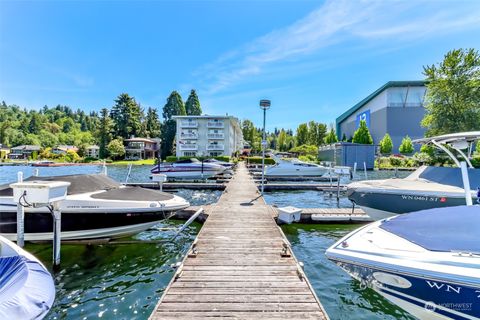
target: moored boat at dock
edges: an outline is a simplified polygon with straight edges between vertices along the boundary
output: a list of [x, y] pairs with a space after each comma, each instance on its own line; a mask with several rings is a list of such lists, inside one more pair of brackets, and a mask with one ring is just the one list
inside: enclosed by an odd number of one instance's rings
[[420, 319], [480, 319], [480, 243], [477, 236], [480, 231], [480, 206], [459, 206], [455, 207], [431, 209], [397, 216], [385, 220], [374, 222], [349, 234], [338, 241], [326, 251], [326, 255], [355, 279], [361, 282], [362, 286], [371, 288], [392, 302]]
[[46, 316], [53, 304], [55, 297], [55, 289], [54, 282], [51, 275], [42, 263], [35, 257], [10, 241], [0, 236], [0, 246], [1, 250], [0, 257], [0, 319], [41, 319]]
[[[104, 175], [98, 174], [94, 175], [77, 175], [46, 177], [32, 177], [26, 180], [61, 181], [71, 182], [66, 199], [61, 203], [60, 207], [62, 214], [62, 239], [67, 240], [101, 238], [116, 238], [131, 235], [150, 228], [174, 212], [188, 207], [189, 203], [184, 198], [155, 190], [124, 186]], [[45, 207], [38, 208], [25, 208], [25, 239], [32, 241], [48, 240], [52, 238], [52, 229], [53, 221], [49, 210]], [[16, 205], [13, 199], [13, 192], [9, 185], [5, 185], [0, 188], [0, 234], [9, 239], [16, 239]]]

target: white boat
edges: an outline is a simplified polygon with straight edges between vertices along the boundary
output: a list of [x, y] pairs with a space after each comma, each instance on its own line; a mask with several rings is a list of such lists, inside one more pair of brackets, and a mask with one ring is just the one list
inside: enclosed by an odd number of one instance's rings
[[55, 286], [51, 275], [42, 263], [32, 255], [19, 247], [12, 242], [0, 236], [0, 319], [43, 319], [50, 310], [55, 298]]
[[[118, 238], [138, 233], [151, 227], [170, 215], [172, 212], [183, 209], [189, 206], [189, 202], [180, 197], [155, 190], [124, 186], [104, 175], [97, 174], [93, 175], [77, 175], [46, 177], [32, 177], [26, 180], [63, 181], [71, 183], [67, 191], [67, 196], [60, 206], [62, 217], [61, 236], [63, 240], [102, 238]], [[45, 207], [38, 208], [25, 208], [25, 240], [30, 241], [50, 240], [53, 236], [52, 229], [53, 222], [49, 209]], [[16, 239], [16, 204], [13, 199], [13, 191], [8, 185], [0, 186], [0, 234], [11, 240]]]
[[462, 150], [469, 148], [471, 151], [471, 146], [475, 141], [480, 139], [480, 132], [466, 132], [421, 139], [413, 142], [433, 145], [447, 153], [458, 167], [432, 167], [422, 166], [407, 177], [403, 179], [369, 180], [354, 182], [347, 186], [347, 194], [348, 198], [367, 213], [372, 219], [377, 220], [399, 214], [432, 208], [466, 205], [465, 193], [459, 161], [450, 150], [454, 150], [463, 157], [468, 166], [468, 173], [472, 200], [475, 204], [480, 199], [480, 177], [480, 170], [473, 167], [468, 157]]
[[165, 174], [169, 180], [192, 180], [207, 179], [223, 173], [227, 168], [218, 164], [212, 163], [202, 162], [195, 158], [190, 158], [192, 159], [182, 160], [171, 163], [165, 163], [157, 164], [151, 171], [152, 174]]
[[297, 159], [293, 159], [287, 160], [274, 157], [276, 164], [265, 168], [265, 178], [282, 177], [319, 177], [324, 175], [329, 172], [329, 168], [322, 166], [317, 164], [304, 162]]
[[459, 206], [455, 207], [432, 209], [401, 215], [372, 223], [353, 232], [339, 240], [326, 251], [327, 258], [334, 262], [365, 287], [369, 287], [419, 319], [480, 319], [480, 242], [478, 238], [480, 231], [480, 206]]

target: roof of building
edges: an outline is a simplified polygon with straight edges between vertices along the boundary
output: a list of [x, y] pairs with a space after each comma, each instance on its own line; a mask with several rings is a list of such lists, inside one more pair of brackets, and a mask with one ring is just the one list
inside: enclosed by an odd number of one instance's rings
[[233, 119], [237, 120], [237, 118], [233, 116], [227, 115], [210, 115], [204, 114], [206, 115], [177, 115], [172, 117], [172, 118], [177, 119], [187, 118], [200, 119]]
[[41, 147], [37, 145], [19, 145], [21, 146], [12, 147], [11, 150], [26, 150], [37, 151], [41, 149]]
[[78, 147], [77, 147], [73, 145], [59, 145], [53, 149], [55, 150], [59, 150], [66, 151], [71, 150], [78, 151]]
[[142, 142], [157, 143], [158, 141], [151, 139], [147, 138], [136, 137], [132, 138], [123, 140], [126, 142]]
[[351, 115], [357, 111], [385, 90], [392, 87], [397, 87], [420, 86], [424, 86], [426, 82], [422, 80], [417, 81], [390, 81], [388, 82], [365, 98], [356, 104], [351, 108], [338, 117], [336, 120], [337, 125], [342, 122]]
[[99, 146], [97, 145], [91, 145], [86, 148], [88, 149], [99, 149]]

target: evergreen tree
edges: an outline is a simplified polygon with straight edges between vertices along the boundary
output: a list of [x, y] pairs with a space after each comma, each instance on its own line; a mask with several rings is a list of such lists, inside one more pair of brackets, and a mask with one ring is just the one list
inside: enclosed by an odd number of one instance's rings
[[170, 95], [167, 100], [167, 102], [163, 108], [163, 114], [162, 114], [165, 121], [170, 120], [171, 120], [173, 116], [180, 115], [186, 115], [185, 107], [183, 103], [182, 99], [180, 95], [177, 91], [173, 91]]
[[402, 140], [402, 142], [399, 148], [399, 152], [402, 154], [409, 154], [413, 153], [414, 150], [411, 138], [407, 135]]
[[314, 144], [318, 146], [324, 144], [324, 141], [327, 134], [327, 125], [323, 123], [318, 123], [317, 126], [317, 142]]
[[176, 132], [176, 121], [172, 119], [173, 116], [178, 115], [186, 115], [185, 107], [181, 97], [177, 91], [173, 91], [168, 98], [166, 103], [163, 109], [163, 118], [165, 119], [164, 124], [162, 128], [162, 157], [167, 157], [165, 156], [171, 155], [174, 149], [174, 143]]
[[473, 49], [465, 50], [461, 49], [451, 51], [446, 54], [443, 61], [437, 65], [425, 66], [423, 72], [426, 77], [427, 92], [425, 98], [425, 105], [426, 113], [421, 125], [426, 127], [428, 136], [451, 133], [480, 130], [480, 56], [479, 52]]
[[341, 141], [344, 142], [348, 141], [347, 140], [346, 134], [344, 133], [343, 133]]
[[325, 143], [327, 144], [331, 144], [339, 141], [338, 140], [338, 139], [334, 129], [332, 128], [331, 128], [328, 134], [325, 138]]
[[284, 129], [281, 129], [278, 135], [278, 143], [277, 141], [278, 150], [283, 152], [287, 150], [287, 135]]
[[296, 133], [296, 142], [297, 146], [303, 145], [308, 143], [308, 138], [309, 134], [308, 127], [306, 123], [303, 123], [298, 126]]
[[392, 151], [393, 147], [393, 143], [391, 138], [389, 134], [387, 133], [386, 133], [379, 143], [380, 147], [380, 153], [383, 154], [390, 154]]
[[195, 90], [192, 89], [190, 94], [185, 104], [185, 108], [187, 116], [188, 115], [200, 115], [202, 114], [202, 110], [200, 104], [200, 102], [196, 93]]
[[143, 112], [142, 111], [139, 104], [135, 100], [134, 98], [125, 93], [119, 95], [115, 101], [115, 104], [112, 108], [110, 116], [111, 116], [114, 126], [114, 130], [115, 136], [122, 137], [123, 139], [127, 139], [133, 136], [139, 135], [141, 131], [141, 121]]
[[107, 147], [110, 142], [111, 138], [112, 121], [111, 120], [108, 114], [108, 109], [104, 108], [101, 111], [101, 115], [100, 122], [98, 130], [99, 152], [99, 157], [103, 159], [107, 157], [108, 155], [108, 151]]
[[147, 137], [154, 138], [160, 137], [161, 133], [161, 124], [158, 117], [157, 110], [153, 108], [148, 108], [146, 117], [145, 126], [146, 133]]
[[31, 118], [28, 127], [28, 131], [33, 134], [39, 134], [39, 133], [41, 129], [41, 125], [38, 113], [36, 112], [32, 112], [31, 114]]
[[365, 120], [361, 120], [360, 123], [359, 127], [354, 133], [352, 142], [354, 143], [363, 144], [373, 144], [373, 140], [370, 133]]

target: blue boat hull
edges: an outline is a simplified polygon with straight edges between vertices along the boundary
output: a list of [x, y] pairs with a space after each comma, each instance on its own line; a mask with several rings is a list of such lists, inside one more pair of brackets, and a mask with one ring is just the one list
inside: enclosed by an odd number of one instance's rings
[[335, 261], [338, 265], [354, 278], [361, 282], [362, 286], [369, 287], [373, 289], [386, 298], [417, 317], [421, 319], [480, 319], [480, 285], [472, 285], [447, 282], [439, 279], [429, 278], [377, 269], [369, 266], [365, 266], [339, 261]]

